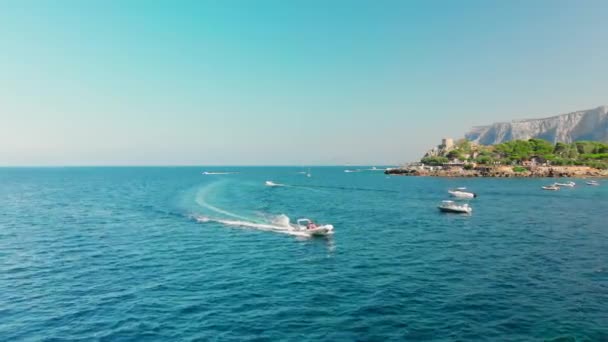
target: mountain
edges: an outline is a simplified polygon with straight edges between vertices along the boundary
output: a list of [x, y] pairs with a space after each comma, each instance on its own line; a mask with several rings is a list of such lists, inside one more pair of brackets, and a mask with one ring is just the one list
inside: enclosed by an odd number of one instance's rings
[[496, 144], [511, 140], [526, 140], [532, 138], [539, 138], [547, 140], [553, 143], [560, 142], [571, 143], [569, 142], [584, 140], [601, 141], [608, 142], [608, 106], [601, 106], [594, 109], [580, 111], [564, 114], [542, 119], [534, 119], [514, 121], [509, 123], [497, 123], [487, 126], [481, 126], [475, 127], [465, 135], [466, 139], [485, 145], [489, 145]]

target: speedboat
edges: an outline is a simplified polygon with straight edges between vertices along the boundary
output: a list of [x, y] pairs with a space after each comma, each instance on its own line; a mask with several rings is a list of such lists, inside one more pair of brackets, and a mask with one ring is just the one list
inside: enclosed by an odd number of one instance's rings
[[448, 193], [454, 197], [461, 198], [467, 198], [469, 199], [477, 197], [477, 194], [470, 192], [464, 191], [463, 188], [456, 188], [458, 189], [448, 190]]
[[281, 184], [275, 183], [271, 181], [265, 181], [265, 185], [270, 187], [274, 187], [281, 186]]
[[346, 173], [348, 173], [361, 172], [361, 170], [354, 170], [348, 169], [343, 171]]
[[556, 183], [553, 185], [560, 187], [573, 187], [577, 184], [575, 182], [571, 181], [564, 183]]
[[591, 180], [585, 183], [588, 185], [593, 186], [599, 186], [600, 184], [599, 182], [594, 180]]
[[453, 213], [457, 213], [470, 214], [472, 211], [472, 207], [465, 203], [466, 204], [458, 204], [454, 201], [446, 200], [447, 201], [442, 201], [442, 204], [437, 208], [441, 211], [444, 212]]
[[306, 218], [302, 218], [297, 220], [297, 224], [294, 228], [298, 230], [306, 233], [312, 236], [325, 236], [333, 234], [334, 227], [331, 224], [319, 225], [318, 226], [312, 222], [312, 220]]
[[553, 185], [543, 186], [542, 187], [543, 190], [547, 190], [554, 191], [560, 190], [560, 187], [554, 184]]

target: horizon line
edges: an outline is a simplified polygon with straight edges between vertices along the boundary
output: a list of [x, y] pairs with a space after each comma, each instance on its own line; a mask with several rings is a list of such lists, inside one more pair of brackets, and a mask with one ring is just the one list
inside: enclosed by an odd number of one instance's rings
[[145, 167], [225, 167], [339, 167], [376, 166], [390, 166], [404, 164], [402, 163], [398, 164], [301, 164], [297, 165], [293, 164], [251, 164], [247, 165], [231, 164], [214, 164], [210, 165], [200, 164], [152, 164], [138, 165], [118, 164], [114, 165], [110, 164], [104, 165], [105, 164], [93, 165], [0, 165], [0, 168], [83, 168], [106, 167], [110, 168]]

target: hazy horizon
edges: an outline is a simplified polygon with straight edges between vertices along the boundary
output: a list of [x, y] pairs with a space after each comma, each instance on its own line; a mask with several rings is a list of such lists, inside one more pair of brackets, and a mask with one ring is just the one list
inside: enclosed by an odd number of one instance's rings
[[604, 17], [608, 4], [602, 1], [460, 2], [340, 1], [328, 3], [321, 1], [146, 2], [134, 1], [81, 2], [64, 0], [53, 4], [26, 0], [0, 3], [0, 166], [292, 166], [393, 165], [415, 160], [445, 137], [461, 138], [471, 127], [506, 121], [545, 117], [607, 105], [608, 49], [604, 43], [608, 30]]

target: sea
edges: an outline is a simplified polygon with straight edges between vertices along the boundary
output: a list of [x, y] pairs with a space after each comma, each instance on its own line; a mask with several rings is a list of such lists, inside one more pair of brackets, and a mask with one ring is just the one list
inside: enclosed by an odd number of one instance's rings
[[[555, 182], [551, 179], [444, 178], [388, 176], [370, 167], [360, 167], [358, 172], [344, 172], [345, 167], [98, 167], [0, 168], [0, 341], [608, 341], [608, 181], [600, 180], [600, 186], [586, 186], [585, 180], [575, 179], [577, 187], [545, 192], [540, 187]], [[448, 188], [465, 187], [479, 196], [468, 201], [473, 210], [472, 215], [443, 214], [436, 207], [448, 198]], [[334, 226], [334, 235], [315, 238], [287, 227], [301, 217]]]

